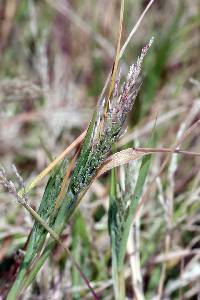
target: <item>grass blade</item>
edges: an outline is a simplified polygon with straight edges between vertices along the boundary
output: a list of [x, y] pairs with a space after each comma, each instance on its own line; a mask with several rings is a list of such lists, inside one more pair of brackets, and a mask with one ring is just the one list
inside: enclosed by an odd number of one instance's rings
[[[141, 197], [144, 187], [145, 182], [147, 177], [150, 165], [151, 159], [151, 155], [148, 155], [143, 157], [136, 184], [133, 196], [131, 197], [131, 201], [130, 205], [128, 209], [127, 218], [125, 224], [119, 249], [119, 255], [118, 260], [119, 268], [123, 268], [124, 259], [126, 251], [127, 243], [130, 229], [135, 210]], [[154, 144], [154, 136], [152, 136], [148, 144], [149, 147], [152, 147]]]

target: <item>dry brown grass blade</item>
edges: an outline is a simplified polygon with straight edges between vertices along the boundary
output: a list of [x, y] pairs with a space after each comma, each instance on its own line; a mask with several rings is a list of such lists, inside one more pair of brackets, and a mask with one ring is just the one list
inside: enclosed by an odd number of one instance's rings
[[108, 96], [108, 102], [110, 98], [113, 91], [116, 79], [117, 71], [120, 58], [120, 50], [122, 34], [123, 25], [124, 9], [124, 0], [121, 1], [120, 17], [119, 26], [118, 39], [116, 53], [115, 60], [113, 66], [111, 75], [110, 86]]
[[80, 149], [79, 149], [74, 156], [69, 165], [67, 168], [66, 173], [63, 180], [61, 188], [60, 193], [59, 193], [55, 203], [55, 208], [57, 209], [60, 205], [64, 196], [66, 189], [67, 189], [68, 181], [69, 178], [72, 170], [75, 164], [77, 156], [78, 156], [79, 152]]
[[96, 178], [100, 177], [101, 175], [115, 167], [126, 164], [134, 160], [135, 160], [139, 159], [145, 155], [160, 153], [174, 153], [186, 155], [196, 156], [200, 156], [200, 152], [193, 152], [182, 150], [170, 148], [129, 148], [124, 150], [123, 150], [116, 153], [110, 156], [106, 161], [102, 167], [97, 174]]
[[147, 155], [149, 153], [139, 153], [133, 149], [132, 148], [128, 148], [130, 149], [123, 150], [116, 153], [112, 155], [107, 159], [103, 165], [99, 170], [96, 176], [96, 178], [100, 177], [101, 175], [115, 167], [125, 164], [129, 163], [130, 161], [138, 159], [142, 157], [143, 155]]
[[128, 37], [125, 42], [122, 48], [121, 49], [120, 54], [120, 58], [121, 58], [127, 47], [131, 39], [136, 32], [142, 21], [144, 17], [154, 2], [156, 0], [151, 0], [146, 7], [142, 13], [140, 17], [135, 25], [128, 36]]
[[[60, 155], [45, 168], [34, 180], [29, 183], [26, 189], [27, 194], [31, 189], [32, 189], [48, 174], [61, 160], [65, 158], [65, 156], [77, 146], [81, 143], [86, 134], [86, 131], [84, 131], [78, 138], [63, 151]], [[19, 196], [21, 196], [23, 195], [23, 191], [21, 190], [20, 189]]]
[[[120, 16], [119, 25], [118, 38], [116, 52], [115, 59], [113, 64], [112, 69], [109, 75], [108, 76], [107, 80], [101, 94], [100, 99], [103, 99], [103, 96], [106, 90], [109, 83], [110, 81], [110, 85], [108, 93], [108, 97], [106, 97], [106, 101], [104, 107], [104, 117], [105, 117], [107, 113], [109, 105], [109, 103], [112, 93], [113, 92], [116, 80], [118, 66], [120, 58], [120, 51], [122, 32], [123, 25], [124, 7], [124, 0], [122, 0], [121, 3]], [[100, 133], [104, 123], [104, 118], [103, 119], [102, 117], [101, 123], [99, 127]]]
[[172, 152], [177, 154], [181, 154], [193, 156], [200, 156], [200, 153], [199, 152], [195, 152], [183, 150], [177, 149], [173, 150], [173, 148], [134, 148], [135, 151], [139, 153], [141, 152], [142, 153], [152, 154], [155, 153], [172, 153]]
[[[121, 59], [130, 41], [136, 32], [145, 16], [148, 11], [152, 5], [154, 1], [155, 0], [151, 0], [148, 4], [144, 10], [136, 23], [129, 34], [127, 38], [120, 51], [119, 55], [119, 59]], [[104, 95], [108, 85], [109, 84], [112, 73], [112, 70], [108, 75], [108, 76], [105, 83], [104, 87], [101, 94], [100, 98], [103, 99], [103, 95]]]

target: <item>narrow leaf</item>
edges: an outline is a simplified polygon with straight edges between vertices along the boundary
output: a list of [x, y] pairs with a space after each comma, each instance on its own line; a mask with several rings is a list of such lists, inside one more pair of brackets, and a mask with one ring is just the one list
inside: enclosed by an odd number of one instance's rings
[[[128, 212], [121, 241], [120, 244], [119, 254], [118, 259], [118, 264], [119, 268], [123, 268], [124, 259], [126, 251], [127, 243], [133, 216], [136, 208], [140, 199], [142, 194], [149, 169], [151, 160], [151, 155], [146, 155], [148, 156], [144, 156], [141, 165], [139, 172], [139, 173], [135, 188], [131, 201], [128, 211]], [[149, 147], [152, 147], [154, 144], [154, 136], [153, 134], [148, 144]]]

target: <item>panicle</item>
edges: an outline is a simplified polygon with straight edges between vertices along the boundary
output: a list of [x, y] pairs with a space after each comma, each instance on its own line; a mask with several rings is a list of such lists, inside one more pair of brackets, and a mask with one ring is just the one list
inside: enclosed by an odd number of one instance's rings
[[152, 37], [149, 42], [149, 43], [144, 46], [139, 57], [138, 58], [136, 64], [135, 63], [130, 66], [129, 72], [127, 77], [126, 86], [128, 87], [134, 84], [138, 78], [138, 77], [140, 74], [142, 66], [142, 61], [143, 63], [144, 58], [146, 55], [154, 40], [154, 37]]
[[141, 85], [141, 81], [139, 77], [142, 67], [142, 63], [147, 53], [153, 42], [154, 38], [152, 37], [147, 45], [144, 46], [139, 57], [138, 56], [137, 62], [131, 65], [125, 82], [124, 82], [122, 86], [122, 90], [120, 95], [118, 95], [119, 87], [119, 80], [116, 80], [115, 86], [114, 90], [113, 95], [109, 109], [109, 115], [111, 118], [113, 123], [121, 123], [121, 127], [122, 126], [126, 118], [127, 114], [131, 110], [135, 100], [138, 92]]

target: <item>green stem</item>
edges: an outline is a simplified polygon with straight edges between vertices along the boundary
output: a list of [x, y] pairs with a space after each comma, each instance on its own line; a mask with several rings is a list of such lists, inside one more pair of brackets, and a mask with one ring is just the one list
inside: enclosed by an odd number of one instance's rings
[[[32, 243], [29, 243], [27, 250], [29, 255], [27, 255], [26, 259], [22, 264], [17, 277], [8, 294], [6, 300], [13, 300], [17, 299], [17, 295], [18, 295], [27, 270], [28, 265], [27, 264], [32, 256], [33, 250], [32, 252], [33, 247]], [[21, 198], [20, 202], [29, 212], [34, 218], [36, 220], [42, 225], [43, 225], [46, 230], [57, 240], [59, 240], [59, 238], [56, 234], [43, 220], [27, 203], [27, 202], [22, 199]], [[32, 238], [31, 241], [33, 241]]]
[[124, 278], [123, 265], [124, 260], [123, 258], [122, 263], [123, 264], [119, 265], [119, 259], [117, 254], [116, 245], [116, 239], [117, 239], [115, 230], [115, 226], [113, 222], [113, 216], [116, 212], [116, 208], [115, 204], [117, 195], [117, 187], [116, 170], [112, 168], [111, 174], [111, 178], [110, 197], [109, 218], [109, 229], [111, 240], [112, 263], [112, 275], [114, 291], [115, 296], [115, 300], [124, 300], [125, 298], [125, 285]]
[[[24, 281], [24, 285], [22, 287], [22, 276], [23, 278], [26, 272], [25, 267], [20, 278], [20, 280], [16, 280], [13, 285], [8, 294], [6, 300], [16, 300], [21, 292], [21, 288], [26, 288], [32, 281], [42, 266], [44, 262], [50, 254], [55, 244], [55, 241], [61, 245], [65, 250], [78, 270], [82, 278], [83, 279], [93, 295], [94, 299], [98, 300], [98, 297], [92, 288], [87, 278], [82, 271], [80, 267], [74, 259], [69, 250], [64, 244], [60, 241], [59, 236], [63, 230], [66, 222], [75, 209], [73, 205], [70, 210], [64, 201], [61, 206], [54, 224], [53, 230], [27, 203], [27, 202], [22, 199], [21, 198], [20, 202], [30, 213], [49, 233], [54, 240], [49, 242], [42, 255], [33, 269], [27, 276]], [[70, 197], [67, 198], [70, 200]]]
[[112, 253], [112, 273], [113, 283], [115, 298], [115, 300], [125, 300], [125, 286], [124, 273], [123, 266], [121, 269], [117, 264], [116, 255], [113, 255]]
[[25, 279], [23, 283], [23, 290], [24, 290], [32, 283], [36, 276], [39, 271], [43, 265], [44, 263], [51, 253], [51, 252], [55, 245], [55, 243], [52, 239], [51, 242], [49, 242], [47, 247], [45, 251], [42, 255], [37, 261], [37, 262], [33, 268], [30, 272]]
[[119, 270], [118, 271], [118, 299], [116, 300], [124, 300], [125, 298], [125, 285], [124, 274], [123, 269]]

